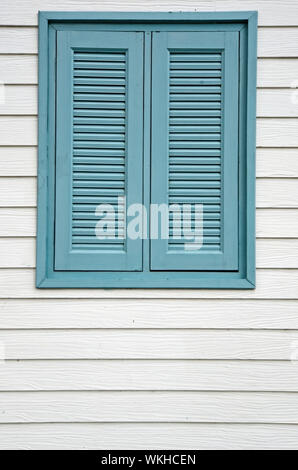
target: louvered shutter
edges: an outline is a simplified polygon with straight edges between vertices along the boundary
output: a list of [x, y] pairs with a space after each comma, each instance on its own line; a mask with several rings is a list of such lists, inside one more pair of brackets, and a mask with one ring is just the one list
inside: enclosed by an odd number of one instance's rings
[[[151, 241], [151, 270], [236, 270], [238, 266], [238, 82], [239, 78], [238, 65], [238, 32], [169, 32], [153, 33], [152, 66], [152, 170], [151, 203], [174, 205], [168, 216], [169, 232], [169, 239], [159, 237]], [[197, 239], [189, 237], [188, 227], [193, 232], [195, 226], [194, 209], [196, 203], [199, 216], [202, 212], [203, 220], [197, 220]], [[181, 232], [175, 230], [178, 210], [181, 210], [180, 226]], [[185, 218], [183, 225], [182, 212]]]
[[[125, 205], [142, 202], [142, 144], [143, 88], [143, 33], [123, 32], [62, 31], [57, 33], [57, 78], [56, 169], [55, 270], [76, 270], [137, 271], [142, 269], [142, 241], [125, 239], [126, 224]], [[104, 216], [107, 220], [104, 233], [96, 231], [99, 221]], [[110, 207], [101, 207], [100, 214], [97, 209], [101, 203]], [[108, 216], [104, 209], [114, 209]]]

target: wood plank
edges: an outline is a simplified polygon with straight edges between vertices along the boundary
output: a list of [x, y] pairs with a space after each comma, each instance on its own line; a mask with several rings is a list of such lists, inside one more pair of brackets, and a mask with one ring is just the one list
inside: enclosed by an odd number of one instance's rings
[[5, 330], [0, 333], [0, 343], [3, 347], [0, 359], [5, 360], [12, 359], [16, 360], [33, 359], [37, 360], [70, 359], [179, 359], [262, 360], [291, 360], [296, 353], [298, 341], [298, 331], [276, 330], [272, 331], [254, 330], [201, 330], [185, 329], [180, 331], [163, 329], [164, 330], [132, 329], [111, 330], [107, 329], [61, 330]]
[[[298, 238], [298, 209], [257, 209], [256, 213], [257, 227], [257, 237], [266, 238]], [[0, 208], [0, 237], [33, 237], [36, 233], [36, 212], [35, 208]]]
[[37, 146], [37, 118], [30, 116], [0, 116], [0, 141], [3, 146], [12, 146], [18, 145], [25, 146]]
[[[264, 89], [262, 88], [257, 90], [257, 113], [258, 117], [298, 117], [298, 108], [295, 88], [289, 89], [284, 88], [278, 89]], [[37, 115], [37, 85], [5, 85], [5, 101], [0, 104], [0, 114], [9, 115]]]
[[298, 64], [298, 59], [291, 58], [291, 59], [282, 58], [276, 59], [267, 58], [265, 59], [258, 59], [257, 68], [258, 68], [257, 77], [257, 83], [258, 87], [274, 87], [293, 88], [297, 88]]
[[0, 392], [0, 423], [13, 423], [98, 422], [152, 422], [221, 423], [287, 423], [298, 424], [298, 394], [294, 393], [222, 392], [166, 392], [154, 392], [140, 391], [136, 392], [98, 391], [83, 391], [77, 392], [68, 391], [64, 392], [22, 392], [21, 397], [19, 392]]
[[67, 390], [165, 390], [247, 391], [298, 391], [298, 385], [297, 362], [283, 361], [243, 361], [207, 360], [198, 361], [194, 360], [89, 360], [52, 361], [31, 360], [27, 361], [5, 361], [5, 367], [0, 367], [0, 390], [4, 391]]
[[32, 177], [4, 177], [0, 179], [0, 205], [3, 207], [36, 207], [36, 178]]
[[[285, 25], [297, 26], [297, 19], [290, 20], [289, 16], [291, 13], [296, 14], [296, 4], [291, 1], [291, 0], [283, 2], [279, 0], [270, 0], [270, 3], [266, 0], [247, 0], [244, 2], [240, 2], [236, 0], [217, 0], [213, 6], [214, 10], [236, 11], [243, 10], [258, 10], [258, 24], [262, 26]], [[283, 7], [287, 9], [287, 12], [282, 12]], [[280, 13], [280, 19], [278, 17]]]
[[221, 301], [209, 299], [80, 299], [80, 302], [76, 299], [5, 299], [0, 301], [0, 329], [29, 329], [92, 328], [132, 328], [167, 329], [171, 328], [182, 329], [188, 328], [217, 329], [298, 329], [298, 302], [294, 300], [240, 300], [233, 300], [221, 299]]
[[280, 238], [298, 238], [298, 211], [294, 209], [257, 209], [256, 214], [256, 233], [257, 237]]
[[298, 190], [297, 179], [293, 178], [293, 179], [258, 178], [256, 188], [257, 193], [256, 198], [256, 204], [258, 208], [298, 208]]
[[225, 450], [274, 450], [278, 449], [283, 450], [297, 449], [298, 426], [283, 424], [224, 424], [210, 423], [206, 424], [200, 423], [195, 424], [173, 423], [148, 423], [144, 424], [130, 423], [77, 423], [35, 424], [18, 424], [0, 425], [0, 449], [9, 449], [56, 450], [117, 449], [176, 449]]
[[298, 299], [298, 293], [297, 289], [298, 279], [298, 270], [270, 269], [257, 269], [257, 286], [255, 290], [230, 290], [222, 289], [220, 290], [196, 289], [98, 289], [35, 289], [35, 273], [34, 269], [25, 268], [23, 269], [7, 269], [0, 270], [0, 283], [1, 287], [0, 298], [132, 298], [136, 299], [141, 298], [205, 298], [268, 299]]
[[37, 84], [37, 55], [12, 55], [6, 54], [4, 55], [0, 55], [0, 59], [1, 79], [5, 85], [10, 84]]
[[30, 54], [38, 52], [38, 31], [36, 27], [0, 27], [0, 53], [3, 54], [19, 53], [26, 54], [30, 53]]
[[[257, 117], [298, 117], [297, 94], [296, 88], [292, 88], [277, 88], [273, 89], [259, 88], [257, 91]], [[0, 114], [7, 115], [37, 115], [37, 85], [5, 85], [4, 91], [5, 101], [0, 104]]]
[[[269, 58], [265, 58], [261, 59], [258, 59], [258, 87], [270, 87], [295, 88], [297, 87], [298, 65], [298, 59], [294, 58], [279, 58], [275, 59]], [[2, 82], [6, 84], [24, 84], [37, 85], [37, 54], [27, 55], [6, 54], [4, 55], [0, 55], [0, 63]]]
[[256, 244], [257, 250], [256, 249], [257, 256], [256, 263], [258, 268], [298, 268], [298, 240], [296, 239], [285, 240], [271, 239], [258, 239]]
[[[298, 190], [297, 179], [271, 178], [257, 178], [257, 199], [256, 203], [258, 208], [298, 208]], [[36, 207], [36, 177], [2, 177], [0, 180], [0, 207]]]
[[[277, 89], [257, 89], [257, 117], [298, 117], [298, 96], [297, 89], [293, 87], [293, 88], [285, 89], [287, 88]], [[298, 81], [296, 85], [298, 85]]]
[[256, 154], [256, 165], [257, 167], [256, 172], [258, 177], [271, 177], [284, 178], [294, 177], [294, 178], [298, 176], [298, 148], [258, 148]]
[[0, 114], [7, 115], [37, 115], [37, 85], [5, 85], [4, 90], [4, 100], [0, 104]]
[[298, 22], [298, 11], [297, 4], [291, 0], [271, 0], [270, 3], [266, 0], [248, 0], [244, 3], [237, 0], [219, 0], [215, 1], [197, 0], [184, 0], [182, 5], [180, 0], [163, 0], [162, 4], [156, 0], [127, 0], [120, 3], [114, 0], [106, 0], [102, 5], [93, 0], [85, 0], [83, 4], [80, 0], [64, 0], [62, 3], [57, 0], [33, 0], [29, 3], [20, 0], [16, 0], [12, 3], [7, 0], [3, 0], [1, 22], [2, 25], [36, 25], [38, 20], [37, 15], [38, 10], [89, 11], [179, 11], [220, 11], [258, 10], [259, 15], [258, 20], [259, 25], [271, 26], [276, 25], [293, 26], [297, 26]]
[[[257, 239], [257, 268], [298, 268], [298, 239]], [[35, 238], [14, 238], [0, 238], [0, 268], [18, 268], [35, 267]]]
[[12, 236], [17, 237], [28, 237], [36, 235], [36, 208], [9, 208], [0, 208], [0, 237], [10, 237]]
[[296, 45], [298, 41], [298, 28], [275, 28], [258, 28], [258, 57], [298, 57], [298, 53]]
[[[298, 148], [258, 148], [256, 153], [257, 167], [257, 177], [275, 177], [279, 178], [298, 177]], [[0, 176], [36, 176], [37, 172], [37, 147], [0, 147]]]
[[[262, 147], [298, 147], [298, 135], [297, 131], [298, 125], [298, 119], [258, 118], [257, 121], [257, 146]], [[37, 145], [37, 118], [33, 116], [0, 116], [0, 137], [2, 146], [9, 145], [33, 146]]]
[[[297, 49], [295, 45], [298, 41], [298, 28], [280, 28], [278, 27], [270, 28], [258, 27], [258, 57], [297, 57]], [[14, 27], [0, 26], [0, 54], [34, 54], [38, 52], [38, 31], [36, 27]]]
[[0, 238], [0, 267], [33, 267], [36, 265], [35, 258], [35, 238]]
[[283, 450], [297, 449], [298, 426], [286, 424], [243, 424], [195, 423], [191, 424], [179, 423], [83, 423], [60, 423], [50, 424], [42, 423], [32, 424], [4, 424], [0, 426], [0, 448], [5, 450], [10, 449], [16, 450], [20, 449], [33, 450], [58, 450], [117, 449], [174, 449], [227, 450], [274, 450], [278, 449]]
[[37, 147], [7, 147], [3, 146], [5, 147], [0, 147], [0, 176], [36, 176], [37, 172]]
[[298, 119], [291, 119], [283, 118], [285, 119], [271, 118], [257, 118], [257, 146], [262, 147], [298, 147]]

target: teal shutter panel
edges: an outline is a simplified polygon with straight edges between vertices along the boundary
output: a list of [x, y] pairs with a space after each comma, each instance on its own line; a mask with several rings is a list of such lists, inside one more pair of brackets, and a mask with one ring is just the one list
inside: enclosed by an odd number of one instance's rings
[[[168, 219], [169, 231], [169, 239], [160, 237], [151, 241], [151, 270], [214, 270], [236, 270], [238, 266], [238, 84], [239, 77], [238, 66], [238, 34], [233, 32], [163, 32], [153, 33], [152, 66], [152, 174], [151, 203], [156, 204], [166, 204], [170, 206]], [[195, 217], [195, 205], [197, 205], [197, 221]]]
[[57, 131], [56, 154], [56, 213], [55, 236], [55, 270], [78, 270], [137, 271], [142, 269], [142, 240], [130, 240], [125, 238], [126, 222], [125, 205], [142, 202], [142, 152], [143, 78], [142, 64], [143, 58], [143, 34], [130, 32], [58, 32], [57, 43]]

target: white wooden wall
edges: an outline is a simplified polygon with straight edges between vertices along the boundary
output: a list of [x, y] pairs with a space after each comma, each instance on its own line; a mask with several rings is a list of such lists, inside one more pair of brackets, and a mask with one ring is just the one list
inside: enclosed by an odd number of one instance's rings
[[[5, 102], [0, 104], [0, 351], [6, 357], [0, 363], [0, 448], [65, 448], [131, 449], [144, 448], [190, 448], [207, 449], [298, 448], [298, 4], [297, 0], [223, 0], [211, 1], [189, 0], [84, 0], [2, 0], [0, 20], [0, 81], [5, 84]], [[166, 10], [259, 10], [257, 142], [257, 287], [255, 291], [183, 290], [38, 290], [34, 288], [36, 209], [37, 107], [37, 14], [37, 10]]]

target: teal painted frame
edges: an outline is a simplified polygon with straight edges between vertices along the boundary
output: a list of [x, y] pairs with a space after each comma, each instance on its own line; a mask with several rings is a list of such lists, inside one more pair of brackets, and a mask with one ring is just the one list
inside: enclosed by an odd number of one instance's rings
[[[84, 12], [39, 12], [39, 114], [38, 199], [36, 286], [40, 288], [197, 288], [250, 289], [255, 288], [255, 157], [256, 135], [256, 74], [257, 42], [257, 12], [253, 11], [243, 12], [148, 13]], [[239, 124], [240, 171], [239, 184], [242, 189], [239, 195], [239, 241], [241, 249], [239, 251], [239, 270], [235, 272], [200, 272], [196, 271], [180, 272], [149, 272], [148, 242], [144, 239], [144, 253], [143, 258], [144, 272], [96, 272], [54, 271], [54, 198], [55, 182], [54, 178], [55, 162], [55, 99], [55, 73], [56, 33], [58, 29], [81, 29], [84, 21], [84, 29], [143, 31], [145, 40], [144, 51], [146, 52], [144, 70], [148, 70], [151, 50], [150, 30], [172, 30], [190, 31], [199, 26], [200, 30], [222, 31], [227, 30], [238, 31], [240, 38], [240, 78], [241, 84], [239, 101], [241, 114]], [[150, 186], [150, 137], [148, 129], [144, 136], [144, 194]], [[144, 85], [148, 92], [145, 100], [144, 124], [150, 122], [151, 114], [149, 105], [150, 97], [150, 78], [145, 76]], [[149, 204], [149, 191], [144, 198], [145, 203]]]

